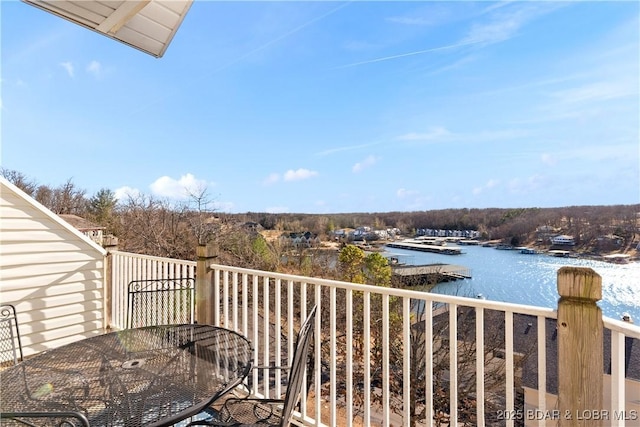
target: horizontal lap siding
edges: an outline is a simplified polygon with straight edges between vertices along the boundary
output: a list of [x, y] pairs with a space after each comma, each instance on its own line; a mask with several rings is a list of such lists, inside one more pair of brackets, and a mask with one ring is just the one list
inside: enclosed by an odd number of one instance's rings
[[0, 301], [16, 305], [25, 356], [98, 334], [103, 332], [104, 314], [104, 254], [93, 245], [67, 227], [63, 222], [3, 184], [0, 199]]

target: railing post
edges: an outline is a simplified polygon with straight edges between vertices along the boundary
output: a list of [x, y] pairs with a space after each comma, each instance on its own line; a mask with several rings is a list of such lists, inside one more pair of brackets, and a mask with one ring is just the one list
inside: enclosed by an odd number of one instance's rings
[[213, 272], [208, 268], [213, 257], [211, 248], [205, 245], [198, 245], [196, 253], [197, 257], [196, 274], [196, 291], [195, 289], [196, 301], [195, 314], [197, 323], [212, 325], [214, 324], [214, 304], [219, 303], [213, 300], [213, 285], [212, 287]]
[[104, 249], [108, 252], [105, 257], [104, 284], [103, 293], [104, 291], [104, 319], [103, 323], [105, 331], [109, 332], [112, 328], [113, 308], [113, 256], [112, 252], [118, 250], [117, 243], [117, 239], [103, 240]]
[[602, 278], [590, 268], [572, 267], [561, 267], [557, 274], [557, 285], [560, 298], [558, 304], [557, 323], [558, 333], [558, 392], [559, 426], [600, 426], [603, 421], [597, 416], [603, 412], [603, 325], [601, 309], [595, 303], [602, 298]]

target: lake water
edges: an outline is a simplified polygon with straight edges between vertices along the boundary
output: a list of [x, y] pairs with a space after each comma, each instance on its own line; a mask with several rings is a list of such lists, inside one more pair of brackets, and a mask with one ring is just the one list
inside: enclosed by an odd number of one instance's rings
[[599, 304], [605, 316], [621, 320], [623, 313], [629, 313], [636, 324], [640, 324], [640, 261], [626, 264], [615, 264], [585, 259], [555, 257], [543, 254], [533, 255], [525, 255], [516, 250], [500, 250], [478, 246], [462, 246], [463, 255], [445, 255], [392, 248], [387, 248], [384, 255], [398, 255], [401, 262], [418, 265], [436, 263], [461, 265], [470, 269], [472, 278], [439, 284], [432, 290], [439, 293], [469, 297], [475, 297], [480, 294], [490, 300], [553, 308], [557, 308], [557, 270], [563, 266], [590, 267], [602, 277], [603, 297]]

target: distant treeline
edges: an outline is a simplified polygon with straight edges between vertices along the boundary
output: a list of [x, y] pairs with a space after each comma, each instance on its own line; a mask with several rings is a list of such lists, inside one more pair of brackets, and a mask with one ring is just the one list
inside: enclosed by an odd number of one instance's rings
[[331, 230], [345, 228], [355, 228], [361, 226], [369, 226], [376, 229], [397, 228], [407, 235], [413, 235], [417, 229], [426, 228], [452, 230], [478, 230], [483, 239], [498, 240], [517, 240], [522, 242], [531, 241], [537, 235], [545, 234], [538, 230], [545, 230], [549, 234], [573, 234], [579, 244], [606, 235], [616, 235], [622, 237], [629, 243], [636, 240], [640, 224], [640, 204], [635, 205], [589, 206], [574, 206], [550, 208], [521, 208], [447, 209], [426, 211], [324, 214], [284, 214], [248, 213], [236, 216], [242, 220], [256, 222], [266, 229], [276, 229], [298, 231], [311, 231], [320, 235], [327, 235]]
[[17, 171], [1, 168], [1, 175], [55, 213], [77, 215], [105, 227], [105, 232], [118, 237], [120, 249], [138, 253], [183, 259], [194, 259], [197, 243], [213, 243], [219, 248], [220, 260], [240, 266], [271, 268], [278, 264], [283, 248], [262, 238], [260, 232], [264, 230], [273, 230], [276, 235], [280, 232], [312, 232], [324, 240], [330, 239], [334, 230], [368, 226], [374, 229], [398, 228], [405, 236], [413, 236], [418, 228], [426, 228], [452, 230], [478, 230], [483, 239], [498, 240], [515, 245], [535, 242], [552, 234], [568, 234], [574, 236], [578, 247], [583, 251], [595, 250], [603, 241], [602, 236], [618, 236], [623, 243], [620, 248], [608, 248], [623, 251], [636, 245], [640, 234], [640, 204], [603, 206], [574, 206], [550, 208], [522, 208], [448, 209], [406, 212], [346, 213], [325, 214], [248, 212], [239, 214], [220, 213], [211, 208], [214, 204], [204, 189], [191, 195], [188, 201], [180, 204], [152, 196], [141, 194], [117, 201], [113, 191], [104, 188], [90, 196], [70, 180], [56, 187], [39, 184]]

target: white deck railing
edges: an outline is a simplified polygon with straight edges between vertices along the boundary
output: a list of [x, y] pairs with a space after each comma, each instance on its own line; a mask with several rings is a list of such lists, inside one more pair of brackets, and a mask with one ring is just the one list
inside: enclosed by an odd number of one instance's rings
[[149, 256], [117, 251], [110, 251], [108, 257], [108, 266], [107, 301], [106, 306], [111, 309], [106, 316], [108, 329], [125, 329], [127, 324], [127, 285], [134, 280], [180, 278], [190, 278], [195, 279], [196, 262]]
[[[496, 423], [512, 426], [524, 419], [526, 425], [557, 425], [557, 407], [548, 407], [547, 382], [547, 363], [558, 364], [549, 355], [558, 354], [547, 347], [555, 328], [556, 310], [400, 289], [386, 288], [218, 265], [207, 264], [207, 299], [219, 302], [211, 308], [209, 323], [234, 329], [248, 336], [254, 346], [255, 365], [284, 364], [292, 358], [296, 331], [313, 304], [319, 304], [315, 340], [313, 382], [302, 398], [298, 423], [309, 425], [350, 426], [487, 425]], [[195, 263], [114, 252], [111, 262], [112, 278], [112, 327], [122, 327], [127, 281], [146, 277], [150, 274], [195, 274]], [[604, 318], [605, 328], [611, 329], [611, 399], [603, 404], [610, 411], [630, 411], [625, 386], [625, 338], [640, 339], [640, 327]], [[285, 373], [274, 370], [262, 379], [255, 370], [250, 381], [255, 394], [273, 397], [282, 393]], [[532, 367], [538, 392], [533, 412], [527, 413], [522, 401], [523, 372]], [[523, 333], [527, 335], [528, 352], [523, 353]], [[624, 419], [603, 424], [625, 426]], [[522, 332], [522, 324], [537, 333]]]

